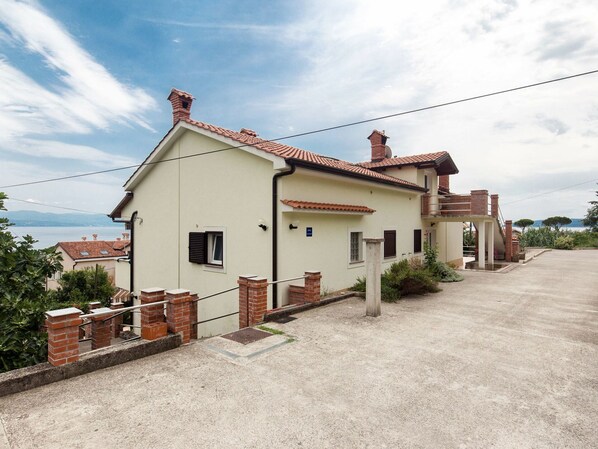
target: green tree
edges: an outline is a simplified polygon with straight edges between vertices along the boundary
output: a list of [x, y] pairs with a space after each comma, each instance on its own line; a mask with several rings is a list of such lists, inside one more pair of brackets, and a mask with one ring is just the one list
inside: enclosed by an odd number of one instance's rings
[[[7, 218], [0, 218], [0, 372], [44, 362], [47, 355], [47, 335], [42, 329], [45, 318], [44, 312], [54, 307], [45, 289], [46, 278], [52, 276], [61, 266], [61, 256], [52, 248], [38, 250], [32, 247], [36, 241], [29, 234], [18, 241], [8, 230], [11, 225]], [[6, 210], [4, 206], [5, 194], [0, 191], [0, 210]]]
[[534, 220], [524, 218], [515, 222], [514, 225], [518, 227], [522, 228], [522, 233], [524, 233], [526, 228], [533, 225], [534, 224]]
[[562, 216], [554, 216], [546, 219], [541, 222], [545, 226], [552, 228], [557, 232], [559, 231], [561, 227], [570, 224], [572, 222], [570, 218]]
[[58, 281], [59, 287], [56, 291], [52, 292], [52, 296], [55, 301], [65, 306], [74, 306], [87, 312], [89, 302], [100, 301], [104, 307], [110, 306], [110, 299], [114, 293], [115, 289], [112, 285], [107, 273], [102, 266], [96, 264], [95, 268], [87, 268], [83, 270], [76, 270], [63, 273], [61, 279]]
[[[590, 201], [591, 207], [587, 210], [587, 214], [583, 220], [583, 224], [590, 227], [592, 232], [598, 232], [598, 201]], [[596, 195], [598, 196], [598, 191], [596, 191]]]

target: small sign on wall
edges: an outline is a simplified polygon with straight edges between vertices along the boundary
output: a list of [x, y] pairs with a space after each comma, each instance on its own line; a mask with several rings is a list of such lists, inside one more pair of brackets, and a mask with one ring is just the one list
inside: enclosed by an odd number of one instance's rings
[[312, 227], [306, 227], [306, 237], [312, 237], [313, 233]]

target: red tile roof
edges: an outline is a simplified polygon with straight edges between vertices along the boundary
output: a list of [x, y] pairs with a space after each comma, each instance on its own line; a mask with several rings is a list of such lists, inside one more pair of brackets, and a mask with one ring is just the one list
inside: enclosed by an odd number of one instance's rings
[[358, 165], [369, 168], [390, 167], [408, 165], [413, 165], [429, 163], [434, 163], [444, 156], [449, 156], [446, 151], [415, 155], [410, 156], [386, 158], [380, 161], [374, 162], [362, 162]]
[[[59, 242], [57, 246], [61, 248], [74, 260], [123, 257], [127, 255], [123, 248], [131, 242], [129, 241], [107, 241], [93, 240], [91, 241]], [[85, 256], [82, 252], [87, 253]]]
[[308, 163], [310, 165], [330, 168], [341, 173], [352, 174], [371, 179], [371, 180], [423, 191], [421, 187], [416, 184], [370, 170], [364, 166], [320, 155], [309, 151], [272, 141], [262, 139], [256, 136], [250, 134], [229, 130], [224, 128], [190, 119], [186, 119], [185, 122], [219, 135], [256, 148], [291, 161], [296, 160]]
[[335, 211], [344, 212], [349, 212], [366, 213], [370, 214], [376, 211], [366, 206], [329, 203], [310, 202], [306, 201], [290, 200], [280, 200], [284, 204], [292, 207], [296, 209], [317, 210]]

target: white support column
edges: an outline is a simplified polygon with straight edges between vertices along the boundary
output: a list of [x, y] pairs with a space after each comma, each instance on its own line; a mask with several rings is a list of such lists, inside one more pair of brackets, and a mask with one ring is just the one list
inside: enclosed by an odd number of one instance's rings
[[377, 239], [367, 238], [363, 239], [366, 243], [366, 315], [376, 317], [381, 315], [381, 243], [385, 240], [380, 238]]
[[487, 222], [486, 224], [488, 227], [488, 263], [490, 264], [494, 264], [494, 222]]
[[478, 264], [479, 268], [484, 269], [485, 267], [485, 257], [486, 241], [485, 226], [485, 222], [482, 221], [477, 223], [478, 235]]

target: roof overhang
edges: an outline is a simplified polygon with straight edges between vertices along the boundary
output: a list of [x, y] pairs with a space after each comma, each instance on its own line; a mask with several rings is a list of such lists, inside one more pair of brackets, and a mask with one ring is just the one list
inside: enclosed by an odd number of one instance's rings
[[294, 212], [295, 213], [319, 213], [341, 215], [370, 215], [376, 211], [366, 206], [341, 204], [337, 203], [330, 203], [312, 202], [296, 200], [281, 200], [282, 205], [280, 210], [284, 213]]
[[133, 192], [126, 192], [125, 195], [118, 204], [115, 208], [108, 216], [113, 219], [122, 217], [122, 211], [127, 204], [133, 199]]

